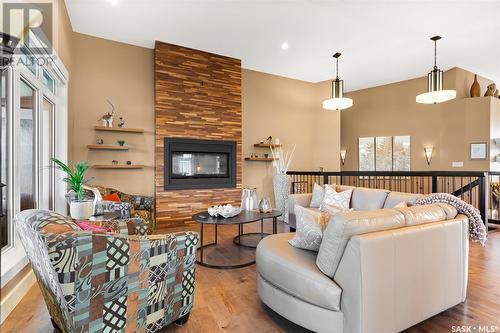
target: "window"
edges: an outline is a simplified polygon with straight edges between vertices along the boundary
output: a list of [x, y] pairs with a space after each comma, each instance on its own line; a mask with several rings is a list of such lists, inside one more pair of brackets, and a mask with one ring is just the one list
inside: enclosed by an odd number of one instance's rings
[[54, 174], [53, 164], [51, 160], [54, 156], [53, 148], [54, 142], [54, 104], [45, 97], [43, 99], [40, 118], [40, 183], [40, 201], [39, 208], [49, 210], [53, 210], [53, 196]]
[[20, 107], [18, 111], [19, 127], [19, 144], [17, 152], [17, 158], [18, 168], [15, 169], [19, 172], [20, 198], [20, 210], [32, 209], [36, 207], [36, 196], [34, 183], [35, 181], [35, 142], [34, 144], [35, 132], [34, 122], [35, 116], [35, 90], [22, 79], [20, 82]]
[[8, 244], [9, 240], [9, 235], [7, 221], [7, 179], [7, 91], [6, 87], [7, 79], [7, 71], [1, 71], [1, 91], [0, 95], [1, 111], [1, 117], [0, 138], [1, 142], [0, 151], [0, 196], [1, 194], [0, 203], [0, 248], [2, 248]]
[[43, 70], [42, 81], [45, 86], [53, 93], [55, 93], [55, 80], [50, 76], [46, 70]]
[[410, 136], [387, 136], [383, 137], [369, 137], [359, 138], [358, 146], [359, 158], [359, 171], [410, 171], [410, 154], [411, 140]]
[[[43, 62], [34, 60], [28, 51], [24, 51], [14, 59], [14, 65], [2, 71], [1, 101], [0, 156], [0, 193], [2, 200], [0, 206], [0, 244], [3, 256], [6, 251], [11, 251], [20, 257], [25, 255], [16, 241], [14, 229], [14, 217], [17, 212], [29, 209], [55, 210], [63, 213], [67, 210], [64, 195], [65, 185], [55, 183], [56, 173], [52, 161], [52, 157], [66, 159], [66, 116], [67, 96], [65, 76], [67, 72], [56, 64], [57, 70], [42, 66]], [[62, 136], [60, 142], [55, 142], [59, 132]], [[8, 270], [8, 267], [2, 264], [2, 270]], [[58, 118], [61, 111], [63, 116]]]

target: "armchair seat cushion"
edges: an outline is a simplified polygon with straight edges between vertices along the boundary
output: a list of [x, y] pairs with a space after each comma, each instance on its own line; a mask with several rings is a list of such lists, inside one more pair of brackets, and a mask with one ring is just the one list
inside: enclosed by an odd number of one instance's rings
[[306, 250], [298, 249], [289, 245], [288, 240], [293, 239], [294, 233], [283, 233], [269, 236], [260, 241], [257, 250], [256, 256], [257, 270], [262, 277], [268, 282], [278, 288], [304, 301], [320, 307], [339, 312], [340, 306], [341, 289], [337, 286], [335, 282], [321, 272], [316, 265], [316, 252]]

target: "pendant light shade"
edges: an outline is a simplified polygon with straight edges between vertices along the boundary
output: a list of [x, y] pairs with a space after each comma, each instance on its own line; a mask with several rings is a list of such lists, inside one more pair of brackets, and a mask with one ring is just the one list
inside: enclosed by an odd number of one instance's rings
[[336, 53], [332, 56], [336, 59], [336, 79], [332, 81], [332, 98], [327, 100], [323, 101], [323, 108], [327, 110], [341, 110], [349, 108], [353, 105], [353, 100], [349, 98], [343, 97], [343, 80], [340, 80], [338, 74], [338, 59], [341, 55], [341, 53]]
[[436, 63], [437, 55], [437, 41], [441, 39], [440, 35], [429, 38], [434, 42], [434, 67], [428, 75], [428, 83], [427, 92], [420, 94], [416, 96], [416, 102], [423, 104], [435, 104], [440, 103], [456, 98], [456, 90], [443, 90], [443, 71], [438, 68]]

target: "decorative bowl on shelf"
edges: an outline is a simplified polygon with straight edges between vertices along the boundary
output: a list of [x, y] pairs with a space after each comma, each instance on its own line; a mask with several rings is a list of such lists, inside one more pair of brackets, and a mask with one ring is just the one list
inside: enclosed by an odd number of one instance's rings
[[208, 210], [209, 215], [215, 217], [221, 216], [225, 218], [228, 218], [233, 217], [237, 215], [242, 211], [239, 207], [235, 207], [230, 204], [225, 204], [227, 205], [213, 206], [209, 207]]

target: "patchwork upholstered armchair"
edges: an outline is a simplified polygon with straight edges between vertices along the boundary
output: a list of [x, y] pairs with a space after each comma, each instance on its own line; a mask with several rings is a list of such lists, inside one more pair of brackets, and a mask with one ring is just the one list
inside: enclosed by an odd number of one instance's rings
[[95, 186], [99, 191], [103, 197], [112, 194], [116, 194], [124, 205], [121, 206], [129, 205], [129, 217], [135, 217], [144, 219], [144, 220], [148, 226], [148, 232], [149, 234], [153, 233], [155, 228], [154, 207], [154, 201], [153, 197], [140, 195], [133, 195], [122, 192], [112, 188], [103, 187], [98, 185], [99, 186]]
[[[102, 233], [83, 231], [69, 218], [53, 212], [38, 210], [26, 210], [16, 216], [17, 231], [30, 261], [45, 300], [54, 325], [64, 332], [156, 332], [172, 322], [185, 323], [192, 308], [194, 295], [195, 263], [196, 248], [198, 240], [197, 234], [193, 232], [159, 235], [141, 235], [146, 229], [141, 227], [142, 219], [111, 221], [107, 226], [120, 233]], [[129, 235], [130, 231], [136, 235]]]

